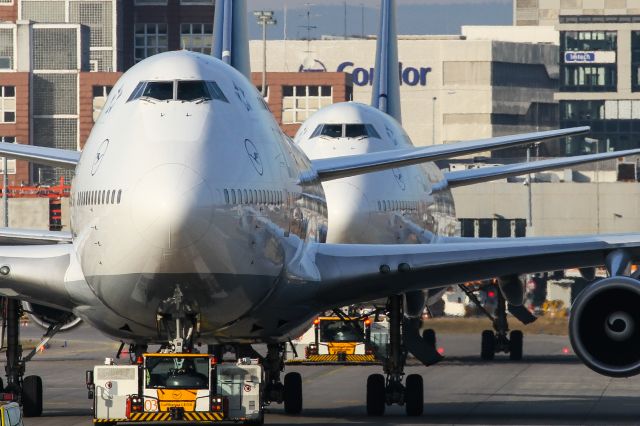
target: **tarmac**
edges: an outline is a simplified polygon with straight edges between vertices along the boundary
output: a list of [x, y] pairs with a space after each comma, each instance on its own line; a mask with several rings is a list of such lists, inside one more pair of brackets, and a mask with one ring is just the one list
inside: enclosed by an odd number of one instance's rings
[[[403, 406], [387, 407], [385, 417], [367, 418], [365, 410], [365, 385], [368, 374], [381, 372], [381, 366], [292, 366], [288, 371], [300, 371], [303, 376], [304, 412], [299, 416], [286, 416], [279, 405], [269, 406], [265, 424], [347, 425], [400, 424], [440, 425], [545, 424], [640, 424], [640, 377], [627, 379], [613, 379], [598, 375], [582, 365], [572, 352], [566, 336], [525, 335], [524, 360], [517, 362], [508, 360], [507, 356], [498, 354], [493, 362], [484, 362], [479, 359], [480, 335], [448, 334], [438, 337], [438, 347], [444, 351], [446, 360], [432, 367], [411, 366], [406, 369], [407, 374], [416, 373], [423, 375], [425, 386], [425, 400], [424, 415], [417, 418], [406, 417]], [[42, 375], [45, 391], [45, 404], [43, 417], [25, 419], [24, 426], [85, 426], [91, 424], [91, 411], [84, 380], [86, 370], [103, 361], [105, 356], [113, 357], [119, 345], [85, 326], [55, 338], [47, 349], [27, 365], [27, 374]], [[23, 338], [35, 340], [40, 330], [35, 327], [23, 327]]]

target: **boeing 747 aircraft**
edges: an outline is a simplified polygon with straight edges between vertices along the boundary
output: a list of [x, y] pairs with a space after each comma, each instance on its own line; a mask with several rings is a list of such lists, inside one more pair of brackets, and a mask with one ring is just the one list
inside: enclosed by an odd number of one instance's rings
[[[413, 312], [416, 299], [403, 296], [464, 281], [539, 271], [605, 265], [612, 276], [591, 286], [574, 305], [570, 335], [578, 354], [590, 368], [614, 376], [629, 376], [640, 372], [640, 352], [636, 349], [640, 282], [627, 276], [629, 262], [640, 257], [640, 234], [547, 238], [443, 244], [435, 237], [432, 244], [333, 244], [324, 242], [331, 228], [323, 181], [447, 157], [453, 147], [412, 148], [312, 161], [282, 133], [259, 93], [242, 73], [242, 34], [246, 17], [244, 2], [225, 0], [216, 8], [216, 52], [223, 59], [184, 51], [163, 53], [146, 59], [125, 73], [114, 87], [82, 153], [23, 145], [0, 144], [0, 154], [75, 169], [71, 195], [71, 230], [67, 233], [7, 229], [0, 232], [0, 294], [10, 298], [7, 311], [7, 390], [19, 394], [26, 416], [36, 416], [42, 413], [42, 381], [36, 376], [23, 377], [25, 369], [18, 338], [19, 300], [60, 312], [60, 324], [52, 324], [52, 332], [75, 315], [110, 337], [132, 344], [135, 352], [142, 352], [149, 343], [172, 344], [177, 350], [194, 348], [197, 344], [237, 346], [238, 351], [249, 351], [251, 343], [267, 343], [265, 398], [274, 403], [284, 402], [285, 412], [296, 414], [302, 410], [301, 375], [289, 372], [281, 381], [284, 342], [300, 334], [321, 310], [382, 298], [390, 298], [391, 332], [395, 337], [390, 360], [395, 366], [387, 378], [376, 374], [369, 381], [368, 403], [385, 404], [389, 395], [406, 405], [409, 415], [422, 413], [422, 381], [411, 375], [402, 383], [403, 354], [398, 344], [405, 311]], [[424, 199], [420, 208], [436, 224], [443, 217]], [[445, 183], [437, 172], [425, 185], [428, 192]]]
[[[604, 157], [588, 155], [444, 173], [433, 162], [342, 178], [324, 179], [322, 184], [327, 201], [329, 226], [327, 238], [328, 243], [393, 244], [426, 244], [477, 243], [491, 241], [486, 239], [456, 238], [456, 217], [451, 188], [543, 170], [547, 170], [631, 154], [636, 151], [607, 153]], [[315, 164], [329, 164], [339, 161], [335, 157], [373, 153], [387, 155], [390, 150], [409, 150], [415, 148], [401, 126], [400, 87], [395, 10], [395, 0], [382, 0], [371, 106], [353, 102], [339, 103], [323, 108], [303, 123], [296, 135], [295, 142]], [[523, 306], [524, 286], [518, 275], [501, 277], [498, 281], [501, 292], [493, 320], [494, 331], [483, 331], [481, 357], [491, 360], [497, 351], [507, 351], [511, 359], [517, 360], [522, 357], [522, 334], [519, 330], [509, 333], [507, 310], [525, 324], [536, 320]], [[436, 350], [434, 334], [427, 332], [427, 337], [420, 336], [421, 320], [425, 306], [438, 301], [446, 288], [404, 293], [403, 336], [392, 335], [392, 344], [399, 340], [399, 346], [413, 355], [427, 366], [443, 359]], [[531, 143], [565, 135], [588, 131], [588, 127], [520, 135], [441, 146], [437, 149], [450, 149], [445, 158], [453, 158], [457, 154], [451, 149], [459, 149], [458, 155]], [[374, 376], [367, 406], [370, 414], [382, 414], [385, 404], [376, 403], [374, 386], [386, 388], [386, 403], [405, 403], [404, 394], [391, 391], [402, 380], [404, 363], [385, 358], [384, 369], [388, 383], [384, 384], [382, 376]], [[410, 379], [420, 388], [419, 378]], [[375, 301], [379, 305], [385, 306], [385, 301]], [[391, 310], [387, 301], [386, 310]]]

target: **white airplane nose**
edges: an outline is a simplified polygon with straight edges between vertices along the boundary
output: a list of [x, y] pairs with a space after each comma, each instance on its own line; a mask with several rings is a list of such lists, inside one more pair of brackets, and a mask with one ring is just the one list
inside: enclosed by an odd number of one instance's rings
[[323, 184], [327, 198], [331, 200], [340, 200], [340, 202], [329, 206], [328, 217], [328, 233], [327, 242], [332, 243], [346, 242], [353, 243], [367, 241], [366, 234], [372, 231], [369, 227], [370, 221], [370, 211], [369, 202], [363, 191], [356, 185], [344, 179], [340, 179]]
[[144, 240], [156, 247], [164, 249], [173, 250], [188, 247], [204, 237], [212, 223], [213, 215], [213, 196], [211, 190], [206, 181], [200, 174], [188, 166], [181, 164], [170, 163], [161, 165], [151, 170], [142, 177], [134, 189], [132, 204], [132, 219], [136, 228]]

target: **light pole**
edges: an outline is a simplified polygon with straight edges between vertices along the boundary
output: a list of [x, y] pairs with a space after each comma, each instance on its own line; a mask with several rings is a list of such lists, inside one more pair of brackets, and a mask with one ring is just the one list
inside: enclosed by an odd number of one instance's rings
[[436, 114], [435, 110], [437, 97], [435, 95], [432, 99], [432, 145], [435, 145], [436, 125]]
[[[527, 219], [527, 229], [526, 236], [533, 236], [534, 230], [533, 231], [532, 214], [532, 177], [530, 172], [526, 177], [528, 202]], [[531, 149], [532, 145], [528, 145], [526, 153], [526, 161], [528, 164], [531, 160]]]
[[[596, 192], [596, 233], [600, 234], [600, 210], [599, 175], [600, 163], [596, 161], [595, 166], [595, 170]], [[594, 138], [585, 137], [584, 140], [586, 143], [591, 144], [592, 148], [595, 147], [596, 154], [599, 154], [599, 140]]]
[[277, 22], [277, 20], [273, 19], [274, 13], [273, 11], [253, 11], [254, 15], [256, 18], [258, 24], [262, 26], [263, 52], [263, 60], [262, 83], [262, 94], [263, 98], [267, 96], [266, 75], [267, 65], [266, 42], [266, 31], [267, 25], [275, 25]]

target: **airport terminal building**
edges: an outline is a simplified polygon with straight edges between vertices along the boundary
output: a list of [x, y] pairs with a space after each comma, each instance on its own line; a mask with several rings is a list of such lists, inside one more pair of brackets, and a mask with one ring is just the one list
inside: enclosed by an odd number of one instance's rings
[[589, 152], [630, 149], [640, 146], [636, 135], [640, 130], [640, 0], [575, 0], [571, 1], [551, 0], [516, 0], [514, 4], [514, 23], [519, 26], [551, 26], [559, 30], [560, 57], [560, 87], [555, 99], [559, 101], [561, 126], [589, 125], [593, 129], [587, 140], [583, 137], [568, 139], [564, 150], [566, 154], [572, 155]]
[[[554, 128], [558, 126], [558, 103], [553, 99], [559, 83], [558, 48], [552, 29], [542, 32], [533, 32], [525, 28], [475, 29], [471, 28], [459, 36], [400, 36], [399, 51], [403, 123], [415, 145], [428, 145]], [[353, 75], [353, 101], [370, 103], [377, 40], [372, 39], [329, 39], [306, 41], [275, 40], [267, 43], [267, 70], [274, 72], [347, 72]], [[304, 87], [297, 87], [288, 95], [292, 97], [283, 112], [283, 124], [301, 123], [318, 108], [298, 108], [300, 97], [308, 96]], [[254, 40], [251, 44], [252, 71], [262, 70], [262, 43]], [[514, 33], [524, 34], [533, 42], [510, 42]], [[520, 156], [522, 152], [500, 153], [507, 156]]]

